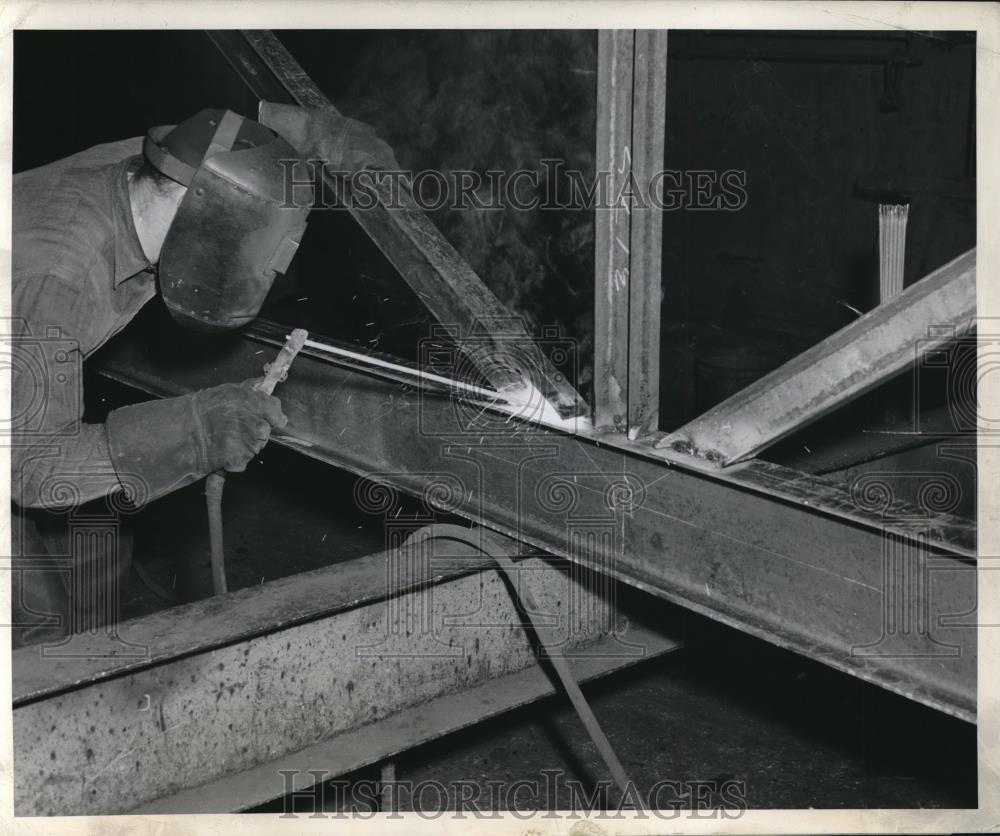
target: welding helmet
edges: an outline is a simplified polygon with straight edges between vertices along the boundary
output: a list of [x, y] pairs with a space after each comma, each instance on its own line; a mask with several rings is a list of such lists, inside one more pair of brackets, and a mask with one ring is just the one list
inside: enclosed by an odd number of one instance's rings
[[149, 164], [187, 189], [163, 242], [158, 270], [161, 295], [173, 318], [186, 327], [204, 331], [230, 331], [255, 319], [277, 274], [285, 272], [300, 242], [314, 197], [304, 163], [289, 143], [261, 124], [224, 109], [205, 109], [178, 125], [152, 128], [145, 139], [143, 153]]

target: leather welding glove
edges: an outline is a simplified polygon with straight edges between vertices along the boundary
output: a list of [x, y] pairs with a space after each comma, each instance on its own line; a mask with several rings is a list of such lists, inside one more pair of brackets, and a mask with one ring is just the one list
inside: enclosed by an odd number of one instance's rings
[[399, 166], [389, 145], [378, 137], [373, 127], [363, 122], [342, 116], [333, 107], [311, 108], [260, 101], [258, 121], [277, 133], [307, 159], [321, 159], [334, 171], [352, 173], [366, 169], [393, 171], [399, 170]]
[[284, 427], [287, 421], [278, 398], [252, 388], [255, 381], [224, 384], [183, 396], [131, 405], [112, 411], [105, 422], [112, 462], [122, 485], [136, 496], [130, 497], [135, 504], [143, 504], [185, 486], [218, 470], [241, 472], [269, 439], [272, 427]]

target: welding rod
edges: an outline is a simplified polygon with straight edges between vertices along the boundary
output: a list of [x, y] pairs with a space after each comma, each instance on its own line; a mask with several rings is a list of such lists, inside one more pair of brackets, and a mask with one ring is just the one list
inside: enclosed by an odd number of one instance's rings
[[906, 232], [909, 204], [879, 204], [878, 209], [879, 268], [879, 303], [884, 304], [899, 294], [903, 290], [905, 258]]
[[[223, 544], [222, 497], [225, 484], [225, 473], [221, 470], [210, 474], [206, 479], [205, 489], [210, 539], [210, 554], [214, 594], [219, 595], [227, 592]], [[307, 341], [307, 330], [295, 329], [290, 335], [272, 363], [266, 366], [264, 377], [252, 387], [271, 396], [276, 385], [284, 379], [292, 362]]]
[[504, 396], [498, 391], [490, 389], [388, 361], [369, 355], [358, 353], [328, 344], [306, 339], [304, 345], [308, 348], [342, 357], [357, 363], [387, 370], [399, 374], [408, 375], [422, 381], [433, 383], [483, 398], [493, 400], [505, 400]]

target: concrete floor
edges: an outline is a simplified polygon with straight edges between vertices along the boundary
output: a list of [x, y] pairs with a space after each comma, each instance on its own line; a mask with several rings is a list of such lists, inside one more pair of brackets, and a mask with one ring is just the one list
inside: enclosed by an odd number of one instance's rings
[[[689, 624], [687, 648], [588, 687], [587, 692], [600, 722], [639, 791], [645, 795], [658, 780], [685, 782], [693, 793], [693, 782], [737, 782], [749, 808], [975, 807], [975, 728], [728, 630], [701, 622]], [[397, 766], [397, 780], [495, 780], [537, 779], [544, 785], [543, 769], [559, 769], [588, 786], [609, 776], [565, 698], [554, 699], [408, 754]], [[538, 799], [537, 809], [567, 809], [573, 805], [573, 793], [562, 789], [551, 797]], [[518, 804], [531, 808], [522, 794]]]
[[[735, 811], [738, 797], [750, 808], [956, 808], [976, 806], [976, 728], [700, 618], [687, 621], [686, 648], [584, 687], [595, 713], [640, 794], [646, 799], [657, 782], [676, 782], [660, 792], [661, 807], [691, 808], [699, 791], [709, 804]], [[581, 810], [596, 786], [610, 777], [566, 698], [559, 695], [407, 752], [395, 762], [399, 810], [457, 809], [459, 797], [478, 809]], [[332, 785], [318, 791], [264, 805], [254, 812], [369, 811], [373, 807], [362, 795]], [[344, 778], [357, 786], [378, 781], [380, 771], [372, 768]], [[620, 798], [612, 788], [608, 796], [612, 810]]]

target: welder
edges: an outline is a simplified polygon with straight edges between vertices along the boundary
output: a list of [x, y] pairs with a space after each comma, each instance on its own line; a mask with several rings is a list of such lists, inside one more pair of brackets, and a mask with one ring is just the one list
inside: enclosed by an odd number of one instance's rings
[[3, 338], [9, 343], [12, 386], [10, 438], [12, 478], [12, 622], [14, 647], [42, 642], [50, 646], [75, 629], [93, 629], [103, 597], [127, 572], [132, 552], [125, 528], [102, 547], [116, 551], [112, 559], [91, 547], [76, 555], [67, 535], [68, 511], [99, 499], [114, 498], [123, 507], [141, 506], [219, 470], [242, 471], [285, 420], [279, 399], [253, 389], [251, 383], [225, 383], [190, 394], [115, 408], [103, 424], [83, 422], [82, 362], [127, 325], [158, 292], [179, 327], [212, 332], [230, 331], [254, 320], [276, 275], [286, 270], [304, 232], [312, 198], [307, 175], [295, 174], [294, 200], [287, 193], [290, 164], [314, 174], [319, 169], [305, 160], [322, 160], [333, 170], [351, 173], [366, 168], [396, 168], [392, 152], [371, 127], [333, 111], [262, 103], [258, 122], [224, 109], [205, 109], [177, 125], [151, 128], [138, 151], [138, 139], [102, 145], [13, 177], [12, 322]]

